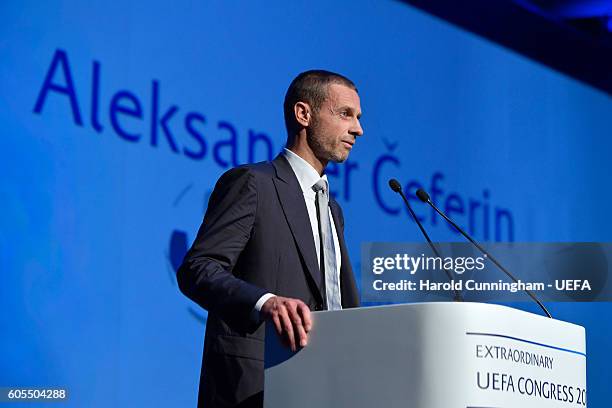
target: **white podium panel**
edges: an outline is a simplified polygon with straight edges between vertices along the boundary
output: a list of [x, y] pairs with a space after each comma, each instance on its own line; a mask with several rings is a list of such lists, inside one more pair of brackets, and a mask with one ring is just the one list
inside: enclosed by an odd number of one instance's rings
[[267, 330], [264, 406], [268, 408], [355, 407], [466, 408], [472, 407], [535, 408], [586, 406], [586, 360], [584, 327], [497, 305], [474, 303], [421, 303], [312, 313], [314, 320], [308, 346], [294, 354], [281, 345], [270, 324]]

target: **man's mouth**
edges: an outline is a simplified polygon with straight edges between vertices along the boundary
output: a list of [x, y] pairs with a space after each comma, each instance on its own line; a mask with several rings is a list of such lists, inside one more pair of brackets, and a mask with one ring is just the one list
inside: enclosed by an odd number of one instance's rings
[[342, 142], [346, 148], [347, 147], [348, 149], [352, 149], [352, 148], [354, 144], [354, 142], [343, 140]]

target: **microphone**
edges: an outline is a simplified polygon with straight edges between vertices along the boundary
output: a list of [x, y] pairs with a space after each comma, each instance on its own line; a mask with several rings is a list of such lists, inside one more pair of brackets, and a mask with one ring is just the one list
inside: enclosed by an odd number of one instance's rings
[[[401, 184], [395, 179], [390, 179], [388, 183], [390, 188], [396, 193], [400, 194], [408, 209], [413, 219], [414, 219], [436, 257], [443, 259], [438, 250], [431, 240], [424, 228], [422, 224], [414, 212], [411, 206], [402, 190]], [[461, 301], [463, 300], [460, 293], [454, 288], [454, 301]], [[447, 269], [443, 267], [446, 274], [452, 283], [453, 279], [450, 273]]]
[[[416, 193], [417, 197], [422, 201], [428, 204], [441, 216], [455, 228], [479, 250], [484, 254], [502, 271], [516, 283], [518, 283], [518, 279], [504, 267], [487, 251], [477, 242], [447, 216], [431, 201], [430, 197], [426, 191], [422, 189], [418, 189]], [[540, 307], [543, 310], [547, 317], [552, 318], [552, 316], [546, 308], [530, 290], [525, 289], [525, 291]]]

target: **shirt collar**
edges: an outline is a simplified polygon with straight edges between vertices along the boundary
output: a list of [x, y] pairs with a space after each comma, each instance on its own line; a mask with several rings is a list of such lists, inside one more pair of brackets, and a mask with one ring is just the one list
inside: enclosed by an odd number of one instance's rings
[[304, 193], [315, 194], [312, 187], [318, 180], [323, 179], [327, 182], [329, 189], [329, 182], [326, 175], [320, 176], [318, 172], [306, 161], [300, 156], [286, 148], [285, 147], [283, 153], [290, 165], [296, 176], [301, 188]]

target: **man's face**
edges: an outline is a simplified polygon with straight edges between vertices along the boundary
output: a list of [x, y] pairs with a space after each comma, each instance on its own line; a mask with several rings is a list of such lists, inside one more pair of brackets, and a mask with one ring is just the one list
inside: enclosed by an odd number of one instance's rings
[[344, 162], [348, 157], [349, 153], [352, 148], [357, 136], [361, 136], [363, 132], [359, 120], [361, 113], [360, 100], [356, 91], [346, 86], [338, 84], [330, 84], [327, 90], [327, 98], [322, 104], [318, 112], [313, 113], [311, 125], [307, 129], [307, 140], [316, 157], [323, 161]]

